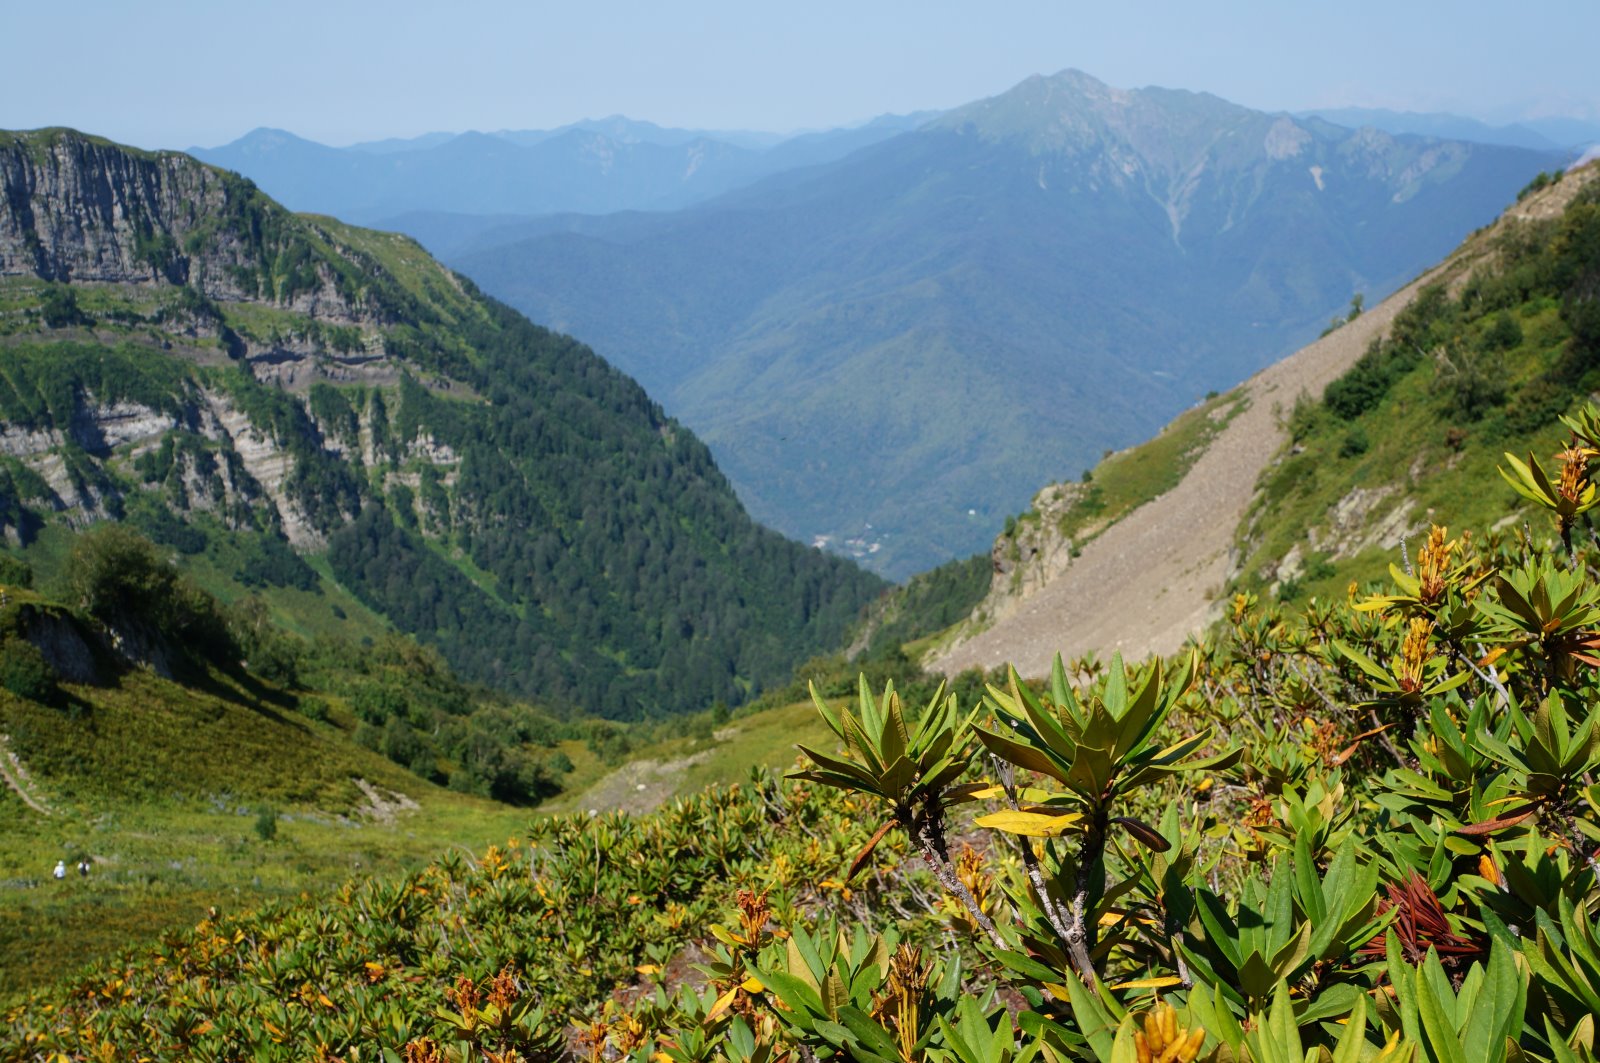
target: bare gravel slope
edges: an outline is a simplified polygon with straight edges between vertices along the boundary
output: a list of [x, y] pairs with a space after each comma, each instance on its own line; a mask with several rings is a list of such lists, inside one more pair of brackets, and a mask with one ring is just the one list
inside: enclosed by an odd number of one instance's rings
[[1084, 546], [1082, 553], [1064, 572], [988, 629], [948, 647], [929, 662], [931, 669], [950, 674], [975, 666], [987, 669], [1010, 662], [1025, 676], [1045, 675], [1057, 651], [1069, 658], [1092, 651], [1107, 656], [1118, 649], [1129, 660], [1177, 650], [1190, 635], [1200, 632], [1215, 617], [1220, 593], [1231, 573], [1233, 536], [1251, 500], [1259, 475], [1287, 439], [1281, 423], [1301, 391], [1317, 397], [1328, 383], [1349, 368], [1433, 274], [1429, 273], [1341, 328], [1252, 377], [1243, 386], [1250, 404], [1219, 433], [1176, 488], [1134, 511]]

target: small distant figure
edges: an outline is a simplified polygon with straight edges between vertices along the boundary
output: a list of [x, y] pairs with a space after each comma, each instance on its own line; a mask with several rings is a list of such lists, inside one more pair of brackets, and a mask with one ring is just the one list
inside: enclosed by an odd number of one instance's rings
[[84, 857], [78, 864], [78, 870], [81, 877], [87, 877], [90, 872], [90, 860]]
[[66, 876], [65, 860], [58, 860], [53, 872], [53, 875], [56, 880], [63, 880]]

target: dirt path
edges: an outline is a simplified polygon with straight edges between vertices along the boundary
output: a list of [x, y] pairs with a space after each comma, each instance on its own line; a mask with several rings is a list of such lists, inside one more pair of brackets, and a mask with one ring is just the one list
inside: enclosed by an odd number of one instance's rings
[[50, 816], [51, 810], [33, 797], [24, 785], [27, 776], [20, 762], [10, 749], [8, 736], [0, 734], [0, 778], [32, 809], [42, 815]]
[[618, 811], [640, 814], [655, 810], [676, 795], [688, 768], [710, 757], [710, 750], [703, 750], [690, 756], [663, 761], [649, 758], [642, 758], [624, 764], [575, 797], [573, 803], [576, 808], [593, 814]]
[[1250, 404], [1225, 427], [1175, 488], [1136, 510], [1083, 547], [1081, 556], [1050, 582], [985, 631], [949, 647], [929, 662], [931, 668], [950, 675], [973, 666], [989, 669], [1010, 662], [1025, 676], [1046, 675], [1057, 651], [1069, 658], [1092, 651], [1104, 657], [1119, 649], [1128, 660], [1178, 650], [1187, 637], [1204, 629], [1216, 614], [1218, 597], [1231, 573], [1233, 539], [1262, 472], [1286, 439], [1281, 423], [1302, 391], [1318, 397], [1325, 385], [1345, 371], [1433, 275], [1429, 273], [1334, 332], [1255, 375], [1242, 385]]

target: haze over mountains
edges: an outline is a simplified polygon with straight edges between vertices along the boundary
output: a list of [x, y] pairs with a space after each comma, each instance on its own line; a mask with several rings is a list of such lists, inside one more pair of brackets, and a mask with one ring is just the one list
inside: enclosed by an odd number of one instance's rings
[[542, 214], [562, 211], [605, 212], [632, 209], [666, 209], [694, 203], [779, 171], [828, 162], [922, 123], [930, 114], [887, 115], [858, 126], [783, 138], [770, 134], [669, 129], [619, 116], [579, 122], [553, 130], [441, 133], [332, 148], [277, 130], [260, 128], [222, 147], [188, 149], [196, 158], [246, 174], [291, 209], [316, 211], [363, 223], [419, 211], [447, 211], [471, 214]]
[[[754, 516], [789, 534], [847, 552], [894, 578], [985, 548], [1003, 515], [1021, 508], [1040, 483], [1076, 475], [1104, 451], [1143, 439], [1206, 391], [1227, 387], [1313, 336], [1358, 293], [1372, 300], [1391, 291], [1490, 217], [1534, 175], [1569, 159], [1528, 130], [1523, 147], [1349, 129], [1318, 118], [1258, 113], [1200, 92], [1117, 89], [1070, 70], [941, 115], [906, 116], [768, 145], [754, 137], [672, 130], [617, 117], [534, 133], [441, 135], [333, 149], [264, 130], [201, 157], [238, 169], [293, 206], [372, 220], [405, 231], [535, 320], [584, 338], [705, 437]], [[1439, 117], [1362, 112], [1378, 126]]]
[[842, 544], [894, 577], [983, 548], [1002, 515], [1020, 509], [1039, 484], [1089, 467], [1104, 449], [1139, 441], [1208, 390], [1227, 387], [1311, 337], [1356, 294], [1383, 296], [1487, 220], [1532, 176], [1565, 160], [1550, 152], [1404, 137], [1252, 111], [1205, 94], [1156, 89], [1125, 92], [1070, 71], [1028, 82], [826, 166], [788, 173], [679, 213], [552, 218], [478, 236], [480, 249], [448, 254], [454, 265], [533, 318], [586, 337], [704, 435], [755, 516], [791, 534]]
[[1496, 125], [1460, 115], [1438, 112], [1407, 112], [1380, 108], [1342, 107], [1309, 110], [1301, 113], [1301, 117], [1315, 116], [1334, 123], [1354, 128], [1369, 126], [1393, 134], [1408, 134], [1543, 150], [1582, 150], [1600, 142], [1600, 123], [1571, 118], [1535, 119], [1503, 125]]

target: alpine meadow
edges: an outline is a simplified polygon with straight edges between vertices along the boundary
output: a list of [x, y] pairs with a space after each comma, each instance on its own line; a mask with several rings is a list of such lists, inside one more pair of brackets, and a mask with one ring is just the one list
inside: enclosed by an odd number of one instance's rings
[[[97, 3], [78, 15], [85, 86], [61, 76], [49, 102], [14, 101], [0, 136], [0, 1063], [297, 1061], [395, 1063], [1595, 1063], [1600, 1046], [1600, 89], [1572, 53], [1593, 18], [1572, 10], [1535, 70], [1526, 32], [1469, 0], [1418, 50], [1416, 13], [1211, 13], [1043, 12], [838, 12], [586, 11], [332, 7], [172, 26], [173, 44], [227, 63], [226, 78], [162, 110], [114, 51], [147, 54], [144, 21]], [[1208, 68], [1220, 93], [1111, 84]], [[1025, 64], [1060, 54], [1100, 60], [1110, 81], [1071, 68], [1028, 76]], [[1454, 67], [1477, 34], [1496, 47], [1495, 71]], [[822, 118], [847, 95], [879, 116], [846, 126]], [[17, 12], [10, 24], [31, 41], [57, 17]], [[660, 121], [613, 113], [628, 92]]]

